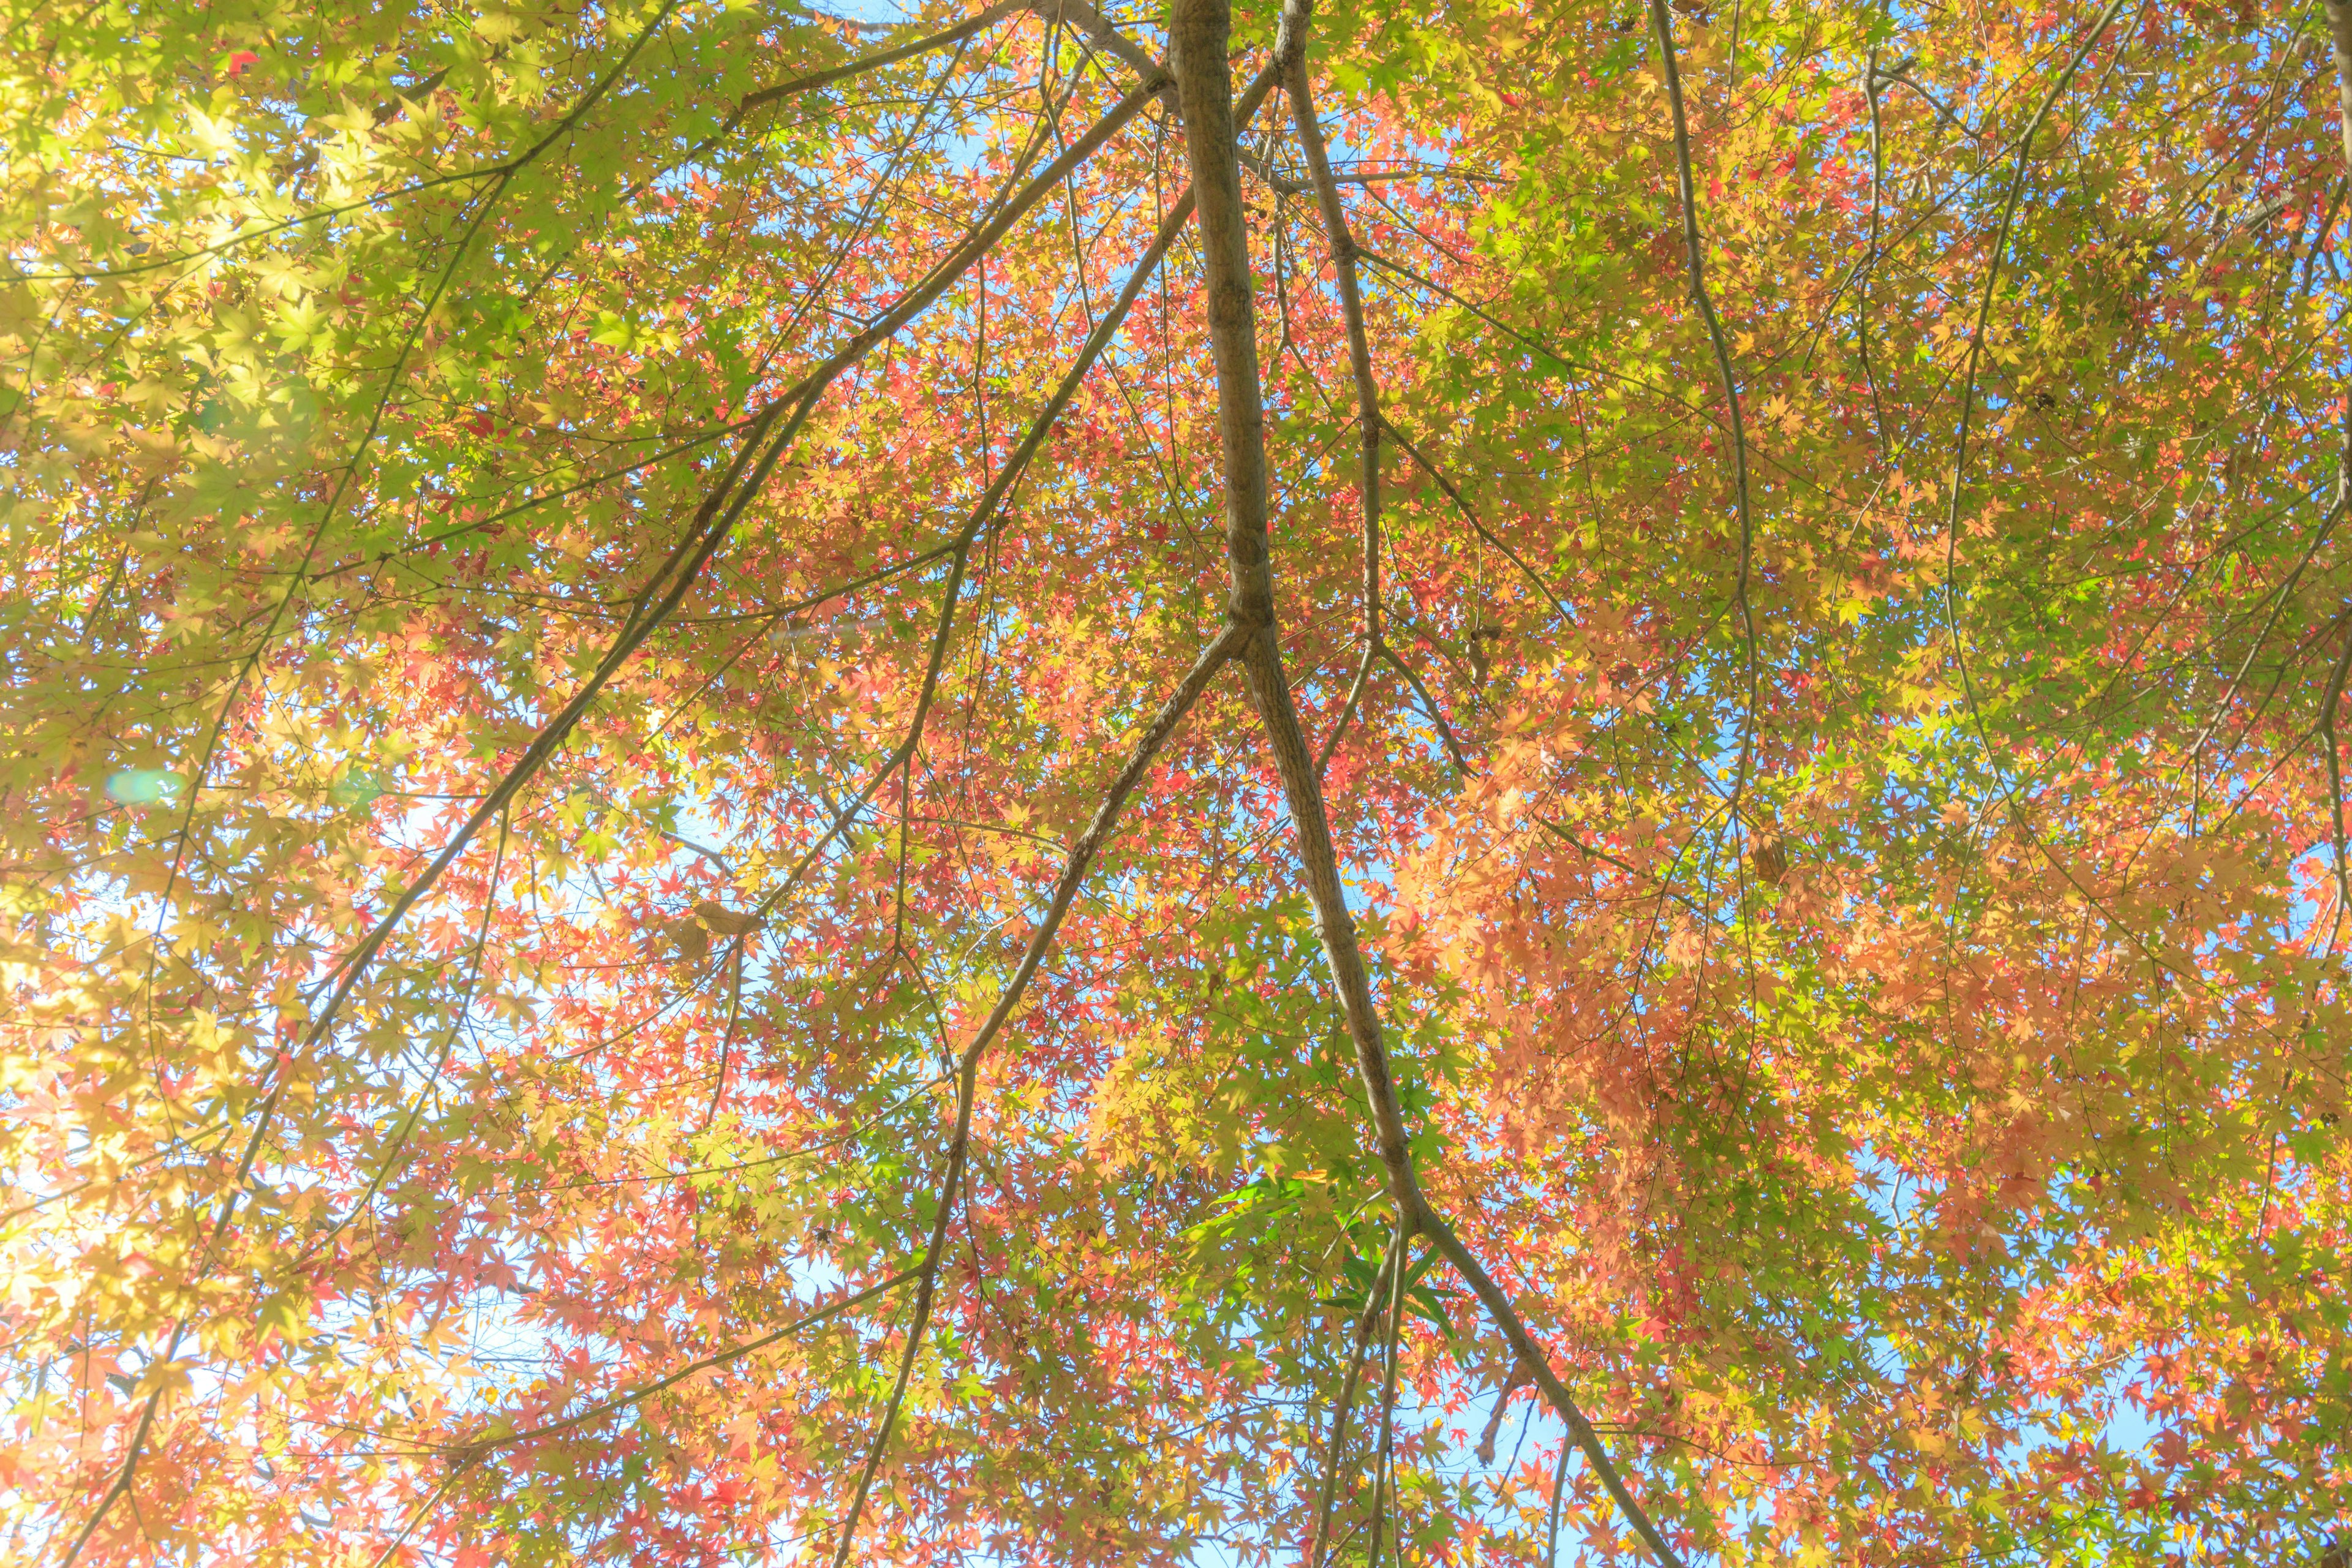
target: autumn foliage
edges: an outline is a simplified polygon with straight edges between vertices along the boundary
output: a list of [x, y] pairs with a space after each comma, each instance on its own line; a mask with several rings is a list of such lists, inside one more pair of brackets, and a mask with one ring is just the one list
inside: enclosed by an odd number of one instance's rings
[[2352, 650], [2343, 308], [2352, 6], [1960, 1], [1927, 9], [1780, 0], [1095, 9], [1079, 0], [819, 15], [788, 0], [446, 6], [5, 0], [0, 556], [0, 1559], [28, 1563], [1892, 1563], [2315, 1561], [2352, 1521], [2344, 700]]

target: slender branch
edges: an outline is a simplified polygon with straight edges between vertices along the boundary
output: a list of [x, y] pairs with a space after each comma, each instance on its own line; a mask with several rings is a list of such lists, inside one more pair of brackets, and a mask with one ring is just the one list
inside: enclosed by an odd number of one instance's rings
[[1418, 270], [1369, 247], [1360, 247], [1360, 258], [1446, 300], [1535, 354], [1549, 360], [1572, 372], [1619, 384], [1649, 394], [1695, 417], [1704, 419], [1720, 428], [1727, 428], [1708, 405], [1686, 398], [1675, 388], [1570, 357], [1557, 347], [1500, 320], [1489, 310]]
[[149, 258], [123, 268], [14, 273], [5, 277], [10, 282], [71, 279], [89, 280], [126, 277], [217, 257], [253, 240], [449, 184], [509, 178], [529, 165], [574, 129], [596, 103], [622, 79], [641, 51], [677, 7], [678, 0], [667, 0], [634, 38], [619, 63], [598, 79], [555, 125], [520, 152], [497, 163], [430, 177], [395, 190], [377, 194], [267, 224], [192, 250]]
[[2319, 7], [2328, 19], [2328, 40], [2336, 50], [2336, 133], [2343, 143], [2346, 173], [2352, 174], [2352, 0], [2319, 0]]
[[962, 1053], [958, 1067], [957, 1114], [924, 1260], [917, 1271], [917, 1296], [891, 1393], [841, 1525], [832, 1558], [833, 1568], [845, 1564], [874, 1479], [898, 1419], [929, 1321], [949, 1231], [969, 1154], [979, 1068], [986, 1051], [1017, 1009], [1103, 844], [1107, 841], [1127, 801], [1212, 678], [1247, 639], [1230, 626], [1211, 641], [1137, 742], [1125, 766], [1110, 784], [1087, 827], [1072, 847], [1046, 910], [1031, 937], [1021, 962], [986, 1020]]
[[[1088, 0], [1025, 0], [1040, 16], [1075, 21], [1098, 47], [1114, 55], [1143, 78], [1166, 78], [1166, 67], [1116, 26]], [[1160, 90], [1161, 102], [1172, 112], [1175, 107], [1172, 80]]]
[[[1546, 818], [1535, 817], [1534, 821], [1540, 826], [1587, 858], [1603, 862], [1637, 878], [1647, 879], [1648, 874], [1632, 863], [1585, 843], [1557, 824]], [[1660, 890], [1682, 904], [1691, 912], [1704, 920], [1707, 912], [1686, 896], [1674, 889], [1667, 884], [1660, 883]]]
[[1344, 1447], [1349, 1415], [1371, 1335], [1381, 1320], [1380, 1300], [1392, 1271], [1402, 1268], [1402, 1233], [1399, 1230], [1367, 1290], [1364, 1307], [1358, 1317], [1352, 1349], [1335, 1407], [1332, 1428], [1326, 1444], [1314, 1525], [1306, 1561], [1307, 1568], [1321, 1568], [1335, 1504], [1338, 1467]]
[[983, 12], [950, 28], [828, 68], [756, 90], [745, 96], [703, 146], [707, 147], [732, 132], [751, 110], [965, 40], [1014, 13], [1034, 8], [1030, 0], [1000, 0]]
[[431, 548], [450, 540], [483, 531], [524, 513], [580, 494], [652, 468], [730, 435], [744, 433], [753, 421], [748, 418], [710, 429], [628, 464], [597, 473], [445, 529], [415, 534], [397, 551], [362, 555], [308, 573], [308, 581], [314, 584]]
[[1359, 495], [1361, 513], [1364, 638], [1370, 647], [1381, 643], [1381, 436], [1384, 425], [1366, 327], [1357, 265], [1357, 248], [1334, 178], [1308, 81], [1302, 48], [1287, 61], [1286, 85], [1295, 124], [1314, 186], [1328, 241], [1328, 250], [1349, 347], [1360, 437]]
[[425, 1082], [416, 1092], [399, 1128], [361, 1196], [316, 1239], [303, 1249], [304, 1259], [317, 1256], [374, 1200], [423, 1114], [426, 1099], [435, 1092], [467, 1017], [480, 973], [509, 837], [509, 819], [502, 817], [482, 902], [482, 910], [471, 952], [467, 974], [448, 1027]]
[[2345, 649], [2335, 663], [2323, 696], [2319, 730], [2326, 751], [2332, 808], [2331, 826], [2337, 905], [2335, 920], [2340, 922], [2352, 909], [2352, 880], [2347, 878], [2347, 824], [2341, 751], [2337, 735], [2336, 721], [2348, 675], [2352, 673], [2352, 635], [2347, 635]]
[[1869, 190], [1869, 241], [1857, 288], [1857, 347], [1863, 373], [1871, 395], [1882, 461], [1892, 453], [1884, 405], [1870, 353], [1870, 291], [1883, 244], [1884, 154], [1881, 91], [1883, 82], [1878, 65], [1880, 47], [1874, 45], [1865, 66], [1864, 85], [1869, 115], [1870, 174]]
[[1358, 709], [1371, 671], [1381, 651], [1377, 645], [1367, 643], [1363, 648], [1356, 674], [1350, 685], [1339, 715], [1317, 759], [1316, 773], [1318, 784]]
[[[2345, 650], [2335, 665], [2323, 699], [2320, 730], [2326, 751], [2332, 808], [2331, 820], [2337, 905], [2331, 929], [2330, 945], [2352, 905], [2352, 879], [2347, 879], [2346, 813], [2341, 753], [2336, 732], [2336, 720], [2347, 677], [2352, 670], [2352, 637], [2347, 637]], [[2327, 18], [2337, 77], [2339, 134], [2348, 178], [2352, 178], [2352, 0], [2321, 0], [2321, 7]], [[2352, 400], [2347, 400], [2347, 447], [2339, 470], [2336, 500], [2330, 511], [2330, 526], [2352, 495]], [[2332, 222], [2334, 202], [2328, 211]]]
[[[1512, 182], [1500, 176], [1442, 167], [1390, 170], [1334, 170], [1332, 176], [1335, 184], [1366, 186], [1396, 182], [1435, 180], [1453, 180], [1479, 184], [1507, 185]], [[1286, 195], [1307, 195], [1315, 189], [1312, 182], [1289, 178], [1262, 159], [1245, 155], [1242, 162], [1276, 191]]]
[[373, 1561], [372, 1568], [384, 1568], [445, 1495], [454, 1487], [470, 1467], [453, 1465], [443, 1478], [411, 1513], [401, 1529]]
[[[128, 1496], [135, 1481], [136, 1470], [163, 1396], [160, 1389], [147, 1398], [115, 1476], [61, 1559], [62, 1568], [70, 1568], [116, 1502]], [[185, 1317], [175, 1321], [160, 1363], [166, 1365], [174, 1359], [187, 1326]], [[233, 1194], [223, 1217], [234, 1212], [235, 1199]]]
[[[1945, 530], [1947, 541], [1943, 600], [1946, 626], [1970, 722], [1989, 758], [1992, 752], [1991, 739], [1982, 716], [1959, 613], [1958, 542], [1967, 471], [1968, 443], [1985, 338], [2012, 226], [2026, 184], [2032, 148], [2039, 132], [2084, 62], [2120, 11], [2126, 0], [2110, 0], [2043, 97], [2018, 141], [2015, 163], [1991, 246], [1984, 284], [1966, 359]], [[1996, 764], [1991, 774], [2012, 819], [2046, 862], [2068, 883], [2109, 929], [2126, 938], [2154, 967], [2187, 980], [2193, 973], [2153, 946], [2115, 914], [2066, 862], [2054, 854], [2035, 829], [2005, 770]]]
[[[116, 1502], [129, 1498], [136, 1519], [136, 1500], [131, 1497], [138, 1467], [165, 1393], [161, 1385], [146, 1399], [113, 1480], [75, 1537], [61, 1561], [61, 1568], [70, 1568]], [[243, 1150], [220, 1211], [211, 1226], [200, 1256], [199, 1273], [207, 1268], [239, 1206], [276, 1108], [287, 1085], [282, 1076], [261, 1107], [257, 1123]], [[153, 1365], [165, 1368], [174, 1360], [189, 1327], [189, 1315], [184, 1311], [173, 1322], [163, 1353]]]
[[1913, 62], [1907, 58], [1892, 68], [1876, 74], [1880, 82], [1907, 87], [1935, 111], [1939, 121], [1958, 136], [1967, 136], [1967, 129], [1955, 111], [1908, 73]]
[[1681, 1568], [1680, 1561], [1630, 1492], [1593, 1428], [1504, 1293], [1445, 1221], [1424, 1205], [1422, 1217], [1423, 1228], [1477, 1295], [1517, 1355], [1527, 1363], [1537, 1383], [1624, 1516], [1663, 1563], [1671, 1568]]
[[1745, 716], [1732, 799], [1737, 803], [1744, 795], [1754, 750], [1759, 678], [1756, 627], [1750, 595], [1754, 533], [1742, 405], [1726, 335], [1706, 286], [1685, 108], [1666, 0], [1650, 0], [1650, 12], [1661, 52], [1663, 74], [1671, 113], [1683, 227], [1691, 296], [1705, 322], [1727, 398], [1733, 450], [1733, 476], [1739, 538], [1736, 601], [1741, 617], [1747, 663]]
[[1449, 480], [1391, 418], [1383, 417], [1383, 423], [1405, 453], [1434, 481], [1483, 540], [1502, 553], [1563, 619], [1573, 619], [1571, 613], [1538, 574], [1506, 542], [1491, 531], [1454, 484]]
[[1496, 1444], [1503, 1424], [1507, 1418], [1509, 1402], [1517, 1392], [1533, 1383], [1532, 1372], [1526, 1363], [1515, 1358], [1497, 1394], [1479, 1442], [1474, 1451], [1482, 1464], [1493, 1464], [1496, 1455]]
[[983, 528], [994, 518], [1091, 370], [1115, 337], [1193, 210], [1190, 191], [1179, 196], [1121, 290], [1017, 446], [988, 486], [949, 549], [953, 560], [944, 610], [937, 628], [906, 738], [872, 774], [865, 786], [840, 808], [780, 884], [757, 908], [761, 918], [771, 915], [817, 861], [827, 846], [847, 828], [895, 771], [908, 763], [919, 745], [944, 665], [954, 608], [970, 552]]
[[1394, 1415], [1400, 1365], [1400, 1344], [1406, 1292], [1407, 1248], [1412, 1233], [1412, 1216], [1399, 1215], [1394, 1246], [1398, 1255], [1397, 1266], [1391, 1271], [1382, 1385], [1379, 1405], [1379, 1425], [1373, 1457], [1373, 1486], [1366, 1568], [1380, 1568], [1387, 1500], [1395, 1493], [1392, 1477]]
[[2348, 500], [2352, 500], [2351, 462], [2339, 468], [2336, 495], [2297, 562], [2280, 585], [2266, 596], [2270, 601], [2269, 612], [2235, 673], [2216, 701], [2214, 713], [2187, 751], [2192, 759], [2199, 755], [2220, 724], [2292, 596], [2294, 587], [2346, 511]]
[[499, 1449], [559, 1435], [603, 1415], [635, 1405], [707, 1370], [725, 1365], [892, 1290], [918, 1275], [919, 1269], [907, 1269], [800, 1317], [770, 1332], [695, 1360], [661, 1377], [600, 1402], [572, 1415], [518, 1432], [483, 1436], [459, 1447], [457, 1452], [475, 1458]]
[[1570, 1455], [1575, 1451], [1571, 1445], [1563, 1442], [1557, 1464], [1548, 1514], [1546, 1547], [1543, 1561], [1544, 1568], [1555, 1568], [1557, 1562], [1557, 1545], [1562, 1499], [1568, 1474]]
[[728, 1011], [722, 1031], [714, 1086], [697, 1131], [707, 1131], [714, 1121], [723, 1100], [729, 1077], [732, 1047], [740, 1020], [745, 939], [740, 935], [732, 941], [729, 962], [730, 980]]
[[1993, 236], [1983, 288], [1966, 356], [1947, 520], [1947, 605], [1952, 603], [1951, 569], [1956, 559], [1967, 469], [1968, 447], [1985, 338], [2012, 226], [2026, 184], [2032, 146], [2039, 132], [2091, 50], [2120, 9], [2125, 0], [2111, 0], [2039, 105], [2021, 139], [2010, 184]]
[[1380, 655], [1402, 674], [1412, 690], [1417, 694], [1437, 730], [1443, 747], [1459, 773], [1466, 777], [1474, 773], [1440, 707], [1417, 672], [1382, 638], [1374, 644]]

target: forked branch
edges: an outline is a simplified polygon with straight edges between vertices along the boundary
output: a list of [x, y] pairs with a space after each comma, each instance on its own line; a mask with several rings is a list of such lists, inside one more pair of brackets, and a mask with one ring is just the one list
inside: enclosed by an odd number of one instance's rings
[[[1218, 375], [1219, 421], [1231, 592], [1229, 615], [1297, 833], [1301, 867], [1370, 1110], [1375, 1144], [1401, 1227], [1428, 1233], [1471, 1285], [1518, 1353], [1537, 1368], [1539, 1384], [1607, 1484], [1628, 1521], [1664, 1563], [1679, 1568], [1679, 1560], [1619, 1477], [1564, 1384], [1550, 1370], [1516, 1310], [1422, 1195], [1361, 946], [1347, 900], [1314, 754], [1306, 739], [1280, 658], [1268, 547], [1268, 486], [1263, 438], [1264, 415], [1228, 59], [1230, 18], [1225, 0], [1176, 0], [1170, 29], [1205, 268], [1211, 346]], [[1306, 5], [1294, 2], [1283, 16], [1283, 41], [1294, 49], [1303, 44]]]

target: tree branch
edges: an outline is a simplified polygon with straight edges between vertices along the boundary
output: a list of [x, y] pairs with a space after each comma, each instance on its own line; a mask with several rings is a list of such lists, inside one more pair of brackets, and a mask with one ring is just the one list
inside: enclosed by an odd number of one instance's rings
[[754, 110], [963, 41], [1018, 11], [1036, 9], [1030, 0], [1000, 0], [981, 14], [950, 28], [828, 68], [747, 93], [713, 134], [701, 144], [704, 149], [728, 135]]
[[1365, 1304], [1358, 1318], [1353, 1345], [1335, 1407], [1332, 1430], [1327, 1441], [1314, 1525], [1306, 1559], [1307, 1568], [1321, 1568], [1337, 1495], [1337, 1469], [1344, 1447], [1349, 1419], [1371, 1334], [1381, 1321], [1380, 1300], [1392, 1272], [1402, 1268], [1402, 1234], [1398, 1232], [1367, 1290]]
[[1685, 110], [1666, 0], [1650, 0], [1650, 11], [1661, 52], [1664, 85], [1670, 106], [1690, 294], [1705, 322], [1727, 397], [1734, 459], [1734, 483], [1739, 538], [1736, 601], [1741, 616], [1747, 664], [1746, 715], [1741, 730], [1739, 756], [1732, 799], [1736, 803], [1743, 796], [1753, 755], [1759, 682], [1756, 632], [1749, 591], [1754, 536], [1742, 406], [1726, 336], [1706, 283]]
[[1571, 614], [1538, 574], [1507, 544], [1491, 531], [1458, 489], [1405, 435], [1391, 419], [1382, 420], [1402, 448], [1439, 487], [1481, 537], [1507, 558], [1563, 619], [1573, 619]]
[[[1212, 352], [1218, 374], [1219, 426], [1231, 581], [1231, 634], [1245, 640], [1242, 656], [1297, 833], [1302, 871], [1369, 1102], [1378, 1155], [1401, 1224], [1439, 1237], [1450, 1261], [1465, 1273], [1518, 1353], [1538, 1365], [1539, 1381], [1608, 1483], [1622, 1510], [1664, 1563], [1680, 1568], [1679, 1560], [1624, 1487], [1563, 1384], [1551, 1372], [1516, 1311], [1422, 1195], [1370, 985], [1369, 972], [1347, 900], [1316, 767], [1281, 664], [1267, 547], [1267, 488], [1250, 268], [1241, 197], [1227, 50], [1231, 22], [1224, 0], [1175, 0], [1170, 30], [1205, 265]], [[1302, 45], [1307, 5], [1296, 0], [1285, 7], [1277, 52]]]
[[833, 1568], [844, 1568], [876, 1474], [898, 1418], [929, 1325], [955, 1203], [969, 1154], [980, 1062], [1024, 996], [1101, 846], [1107, 841], [1129, 795], [1148, 773], [1155, 758], [1214, 675], [1247, 639], [1230, 626], [1210, 643], [1147, 728], [1083, 834], [1072, 847], [1044, 916], [1032, 934], [1018, 967], [986, 1020], [962, 1053], [958, 1065], [958, 1102], [956, 1119], [924, 1260], [917, 1271], [917, 1294], [893, 1388], [839, 1531], [832, 1559]]
[[1361, 512], [1364, 637], [1369, 646], [1378, 647], [1381, 637], [1380, 571], [1381, 551], [1380, 450], [1383, 422], [1365, 321], [1356, 260], [1357, 249], [1335, 182], [1307, 76], [1303, 48], [1297, 48], [1286, 62], [1286, 85], [1295, 122], [1326, 228], [1336, 288], [1349, 345], [1351, 373], [1357, 397], [1360, 440], [1359, 493]]

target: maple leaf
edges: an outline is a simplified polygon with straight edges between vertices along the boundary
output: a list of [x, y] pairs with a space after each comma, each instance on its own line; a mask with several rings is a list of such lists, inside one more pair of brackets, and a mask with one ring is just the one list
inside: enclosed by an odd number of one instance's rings
[[0, 1431], [11, 1523], [61, 1564], [393, 1559], [1145, 1563], [1428, 1558], [1863, 1561], [2297, 1559], [2330, 1531], [2343, 1240], [2351, 552], [2340, 501], [2342, 137], [2344, 7], [1718, 7], [1128, 10], [1029, 0], [856, 22], [787, 5], [388, 8], [326, 0], [245, 36], [208, 11], [18, 5], [2, 118], [41, 175], [0, 289], [0, 505], [10, 528], [0, 639], [0, 1170], [16, 1421]]

